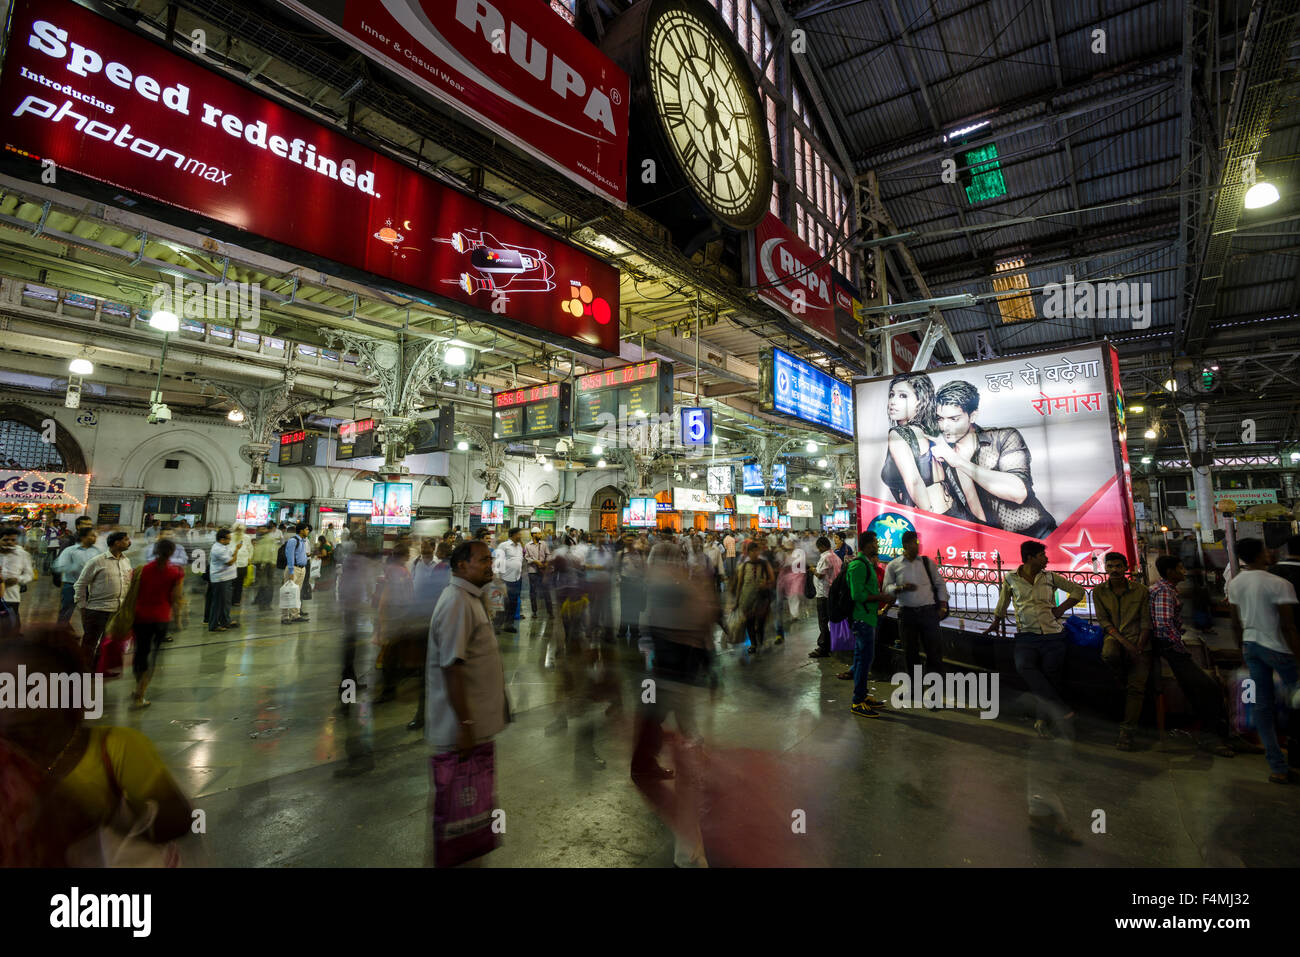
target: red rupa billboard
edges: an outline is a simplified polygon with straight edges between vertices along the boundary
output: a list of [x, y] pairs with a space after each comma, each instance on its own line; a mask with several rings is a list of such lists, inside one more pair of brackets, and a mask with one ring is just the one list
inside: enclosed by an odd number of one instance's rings
[[833, 298], [831, 268], [824, 258], [788, 229], [782, 221], [769, 212], [753, 233], [751, 280], [760, 296], [789, 316], [833, 343], [838, 343]]
[[625, 206], [629, 93], [628, 75], [543, 2], [529, 0], [282, 0], [284, 4], [402, 77], [427, 94], [572, 179]]
[[481, 310], [480, 319], [588, 352], [618, 353], [619, 275], [614, 267], [415, 171], [335, 131], [66, 0], [21, 0], [14, 6], [0, 87], [1, 138], [11, 152], [52, 160], [57, 166], [366, 273]]
[[1020, 564], [1020, 544], [1031, 539], [1044, 542], [1052, 569], [1095, 570], [1109, 550], [1126, 554], [1131, 568], [1136, 565], [1136, 533], [1126, 446], [1125, 417], [1116, 353], [1103, 343], [1049, 353], [903, 373], [854, 385], [859, 483], [859, 528], [876, 532], [882, 556], [898, 555], [904, 531], [917, 531], [926, 554], [941, 553], [946, 563], [995, 567], [998, 560], [1010, 571]]

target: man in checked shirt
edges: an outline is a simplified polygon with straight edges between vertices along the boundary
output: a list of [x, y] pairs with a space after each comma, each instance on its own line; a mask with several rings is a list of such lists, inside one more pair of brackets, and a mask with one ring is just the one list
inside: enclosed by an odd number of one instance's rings
[[1239, 752], [1255, 752], [1259, 750], [1236, 735], [1230, 735], [1224, 698], [1218, 683], [1194, 662], [1182, 639], [1181, 599], [1175, 588], [1187, 577], [1181, 560], [1175, 556], [1163, 555], [1156, 560], [1156, 570], [1160, 579], [1150, 587], [1151, 621], [1153, 648], [1157, 665], [1160, 658], [1168, 662], [1178, 684], [1199, 718], [1201, 727], [1197, 748], [1222, 757], [1232, 757]]

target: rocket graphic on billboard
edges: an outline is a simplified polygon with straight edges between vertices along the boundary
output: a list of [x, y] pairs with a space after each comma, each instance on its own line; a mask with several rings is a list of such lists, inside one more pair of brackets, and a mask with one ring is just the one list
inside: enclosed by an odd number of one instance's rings
[[554, 270], [545, 253], [540, 249], [501, 242], [491, 233], [467, 228], [456, 231], [449, 237], [438, 237], [433, 241], [450, 245], [457, 253], [466, 254], [459, 279], [443, 279], [444, 283], [456, 285], [472, 296], [479, 292], [491, 293], [496, 290], [507, 290], [511, 293], [548, 292], [555, 289]]

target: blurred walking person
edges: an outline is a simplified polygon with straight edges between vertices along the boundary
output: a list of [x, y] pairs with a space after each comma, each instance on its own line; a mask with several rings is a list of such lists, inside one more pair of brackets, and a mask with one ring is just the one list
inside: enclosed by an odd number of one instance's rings
[[134, 612], [134, 648], [133, 673], [137, 681], [133, 694], [133, 705], [138, 708], [148, 707], [151, 702], [144, 697], [152, 678], [160, 645], [165, 640], [169, 622], [178, 616], [184, 601], [183, 589], [184, 571], [171, 561], [176, 548], [176, 543], [167, 538], [158, 538], [153, 549], [154, 557], [135, 572], [140, 579]]

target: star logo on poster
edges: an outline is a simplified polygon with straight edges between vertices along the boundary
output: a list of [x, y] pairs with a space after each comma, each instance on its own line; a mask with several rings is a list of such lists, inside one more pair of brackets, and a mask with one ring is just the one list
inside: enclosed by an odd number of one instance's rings
[[1090, 561], [1096, 553], [1109, 551], [1113, 546], [1109, 543], [1097, 543], [1092, 540], [1089, 531], [1085, 528], [1081, 528], [1075, 542], [1071, 543], [1063, 543], [1059, 546], [1062, 552], [1070, 558], [1070, 571], [1076, 570], [1082, 565]]

